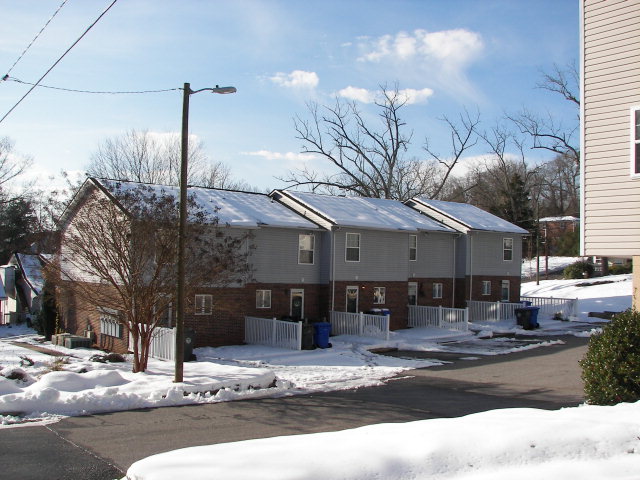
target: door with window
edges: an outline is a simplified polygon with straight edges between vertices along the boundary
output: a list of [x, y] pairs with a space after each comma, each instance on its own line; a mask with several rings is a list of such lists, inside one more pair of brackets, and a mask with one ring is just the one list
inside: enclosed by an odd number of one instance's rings
[[347, 286], [346, 291], [346, 312], [353, 313], [358, 313], [358, 294], [359, 290], [357, 286]]
[[304, 313], [304, 289], [291, 289], [290, 307], [291, 317], [295, 320], [302, 320]]
[[409, 282], [408, 285], [408, 305], [417, 305], [418, 293], [418, 283], [416, 282]]

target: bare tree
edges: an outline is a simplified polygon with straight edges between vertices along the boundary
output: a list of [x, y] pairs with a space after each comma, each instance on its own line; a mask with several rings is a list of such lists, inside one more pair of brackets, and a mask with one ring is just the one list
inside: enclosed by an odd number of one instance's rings
[[26, 171], [32, 165], [32, 159], [15, 153], [13, 143], [9, 137], [0, 137], [0, 202], [10, 201], [14, 198], [24, 196], [20, 194], [12, 193], [7, 191], [8, 184]]
[[321, 173], [307, 168], [289, 173], [285, 178], [278, 178], [287, 183], [289, 187], [305, 187], [313, 191], [333, 193], [345, 193], [362, 196], [404, 200], [420, 194], [435, 196], [439, 194], [447, 180], [451, 171], [464, 152], [474, 144], [474, 135], [478, 119], [472, 119], [469, 115], [461, 116], [461, 125], [456, 125], [446, 118], [442, 119], [452, 128], [452, 155], [445, 160], [429, 149], [428, 142], [425, 148], [431, 158], [424, 160], [407, 157], [413, 134], [404, 132], [406, 125], [399, 114], [407, 101], [397, 89], [391, 90], [383, 87], [381, 99], [376, 101], [379, 125], [371, 125], [355, 104], [337, 100], [333, 107], [320, 107], [316, 104], [308, 104], [311, 120], [296, 118], [295, 123], [297, 138], [303, 141], [303, 152], [318, 155], [330, 164], [332, 171], [328, 173]]
[[580, 121], [579, 112], [580, 101], [579, 96], [579, 74], [575, 63], [564, 68], [554, 65], [553, 71], [549, 73], [543, 72], [543, 80], [538, 83], [537, 87], [560, 95], [576, 107], [575, 121], [568, 125], [558, 122], [550, 112], [545, 115], [537, 114], [525, 108], [519, 114], [507, 116], [520, 130], [523, 134], [527, 134], [532, 138], [533, 148], [547, 150], [572, 159], [577, 166], [580, 162], [579, 137], [578, 133]]
[[[92, 305], [119, 312], [118, 320], [132, 339], [134, 356], [133, 372], [145, 371], [153, 332], [174, 300], [178, 241], [177, 236], [178, 202], [173, 193], [143, 185], [120, 187], [115, 182], [108, 196], [95, 189], [70, 215], [63, 230], [62, 247], [57, 259], [51, 262], [47, 276], [60, 290], [63, 298], [81, 298]], [[226, 228], [218, 225], [215, 215], [201, 207], [190, 196], [189, 201], [189, 221], [186, 237], [186, 269], [185, 288], [188, 296], [192, 295], [195, 288], [205, 286], [221, 287], [249, 276], [247, 235], [237, 234], [231, 235]]]
[[[130, 130], [123, 135], [105, 140], [93, 155], [87, 169], [88, 175], [95, 177], [155, 184], [179, 185], [181, 158], [181, 140], [179, 134], [155, 135], [145, 131]], [[229, 167], [221, 162], [210, 163], [205, 154], [202, 143], [190, 136], [188, 150], [188, 184], [216, 188], [239, 189], [249, 185], [233, 180]]]

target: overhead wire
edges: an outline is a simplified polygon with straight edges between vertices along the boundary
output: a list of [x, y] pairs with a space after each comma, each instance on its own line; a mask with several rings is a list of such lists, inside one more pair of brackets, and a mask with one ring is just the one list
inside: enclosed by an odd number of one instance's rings
[[57, 9], [31, 41], [19, 56], [13, 64], [6, 73], [5, 77], [7, 77], [22, 58], [43, 32], [49, 24], [62, 8], [68, 0], [64, 0]]
[[[119, 0], [113, 0], [112, 2], [98, 17], [82, 34], [54, 63], [40, 78], [18, 101], [0, 120], [1, 124], [17, 107], [39, 84], [57, 65], [75, 46], [100, 20], [117, 2]], [[6, 74], [3, 80], [7, 79]]]
[[118, 95], [121, 94], [138, 94], [157, 93], [181, 90], [183, 89], [178, 87], [174, 88], [136, 91], [99, 91], [76, 89], [61, 87], [40, 84], [38, 85], [18, 79], [14, 77], [6, 77], [2, 80], [11, 81], [27, 85], [34, 85], [40, 88], [44, 88], [75, 93], [98, 94]]

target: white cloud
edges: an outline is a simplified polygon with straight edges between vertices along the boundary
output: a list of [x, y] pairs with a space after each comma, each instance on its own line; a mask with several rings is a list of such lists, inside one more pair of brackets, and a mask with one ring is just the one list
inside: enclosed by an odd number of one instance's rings
[[242, 155], [255, 156], [262, 157], [269, 161], [276, 160], [282, 160], [290, 162], [295, 162], [312, 160], [316, 157], [312, 154], [304, 153], [286, 152], [286, 153], [267, 151], [269, 150], [258, 150], [260, 151], [246, 152], [241, 152]]
[[284, 87], [298, 89], [313, 89], [317, 87], [319, 83], [319, 76], [314, 72], [310, 72], [299, 70], [295, 70], [290, 73], [284, 73], [280, 72], [271, 77], [270, 80], [276, 84]]
[[[382, 91], [374, 91], [356, 87], [349, 86], [337, 92], [338, 96], [347, 99], [369, 104], [374, 102], [377, 99], [382, 99]], [[413, 89], [404, 89], [398, 91], [399, 98], [407, 104], [413, 104], [426, 102], [429, 97], [434, 93], [432, 89], [428, 88], [424, 88], [419, 90]]]
[[338, 91], [337, 95], [340, 97], [356, 101], [363, 103], [373, 103], [377, 95], [376, 91], [367, 90], [367, 89], [350, 86], [345, 88]]

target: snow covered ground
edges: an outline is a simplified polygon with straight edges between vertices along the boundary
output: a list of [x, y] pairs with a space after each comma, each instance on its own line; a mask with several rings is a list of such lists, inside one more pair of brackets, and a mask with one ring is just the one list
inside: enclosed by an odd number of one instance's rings
[[[593, 323], [603, 321], [586, 317], [589, 311], [622, 311], [631, 305], [631, 275], [621, 275], [588, 280], [535, 282], [523, 284], [523, 295], [579, 298], [578, 321], [564, 322], [541, 317], [542, 328], [534, 332], [544, 340], [523, 345], [503, 338], [490, 338], [494, 332], [528, 333], [510, 324], [471, 325], [475, 332], [461, 334], [430, 329], [412, 329], [393, 332], [389, 341], [343, 336], [330, 338], [334, 347], [324, 350], [294, 351], [258, 346], [245, 346], [196, 349], [198, 361], [185, 363], [185, 383], [173, 384], [173, 363], [150, 360], [148, 372], [132, 374], [130, 363], [99, 363], [88, 360], [96, 351], [80, 349], [70, 350], [38, 341], [37, 334], [23, 327], [0, 327], [0, 429], [28, 422], [40, 423], [55, 421], [64, 416], [150, 407], [227, 401], [243, 398], [273, 397], [377, 385], [405, 370], [439, 364], [438, 360], [415, 360], [387, 357], [370, 352], [375, 347], [394, 347], [405, 350], [450, 351], [481, 355], [492, 355], [551, 345], [558, 334], [589, 335], [598, 329]], [[457, 479], [558, 478], [581, 474], [584, 478], [633, 478], [640, 469], [640, 443], [636, 435], [640, 424], [640, 404], [611, 407], [583, 407], [552, 412], [532, 410], [501, 410], [455, 419], [431, 420], [399, 425], [379, 425], [342, 432], [261, 440], [190, 449], [151, 457], [134, 464], [129, 472], [132, 479], [176, 478], [176, 471], [189, 478], [210, 478], [230, 464], [234, 469], [224, 471], [225, 478], [245, 478], [258, 472], [261, 478], [453, 478]], [[23, 343], [56, 351], [63, 355], [56, 357], [28, 349]]]
[[[561, 271], [566, 267], [583, 259], [583, 257], [548, 257], [548, 272], [554, 272]], [[521, 269], [523, 279], [530, 279], [535, 277], [538, 267], [536, 257], [532, 259], [523, 259], [522, 270]], [[545, 257], [540, 257], [539, 268], [541, 278], [544, 278], [545, 273], [546, 261]]]

